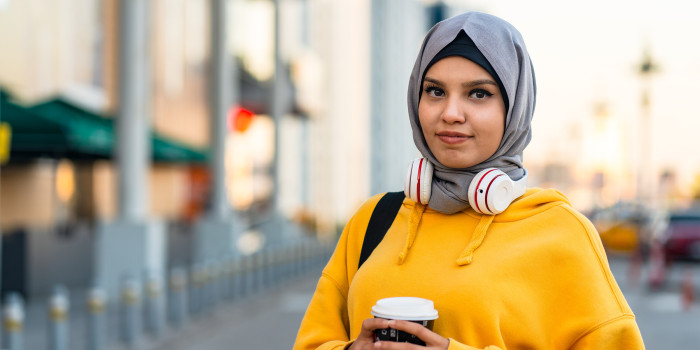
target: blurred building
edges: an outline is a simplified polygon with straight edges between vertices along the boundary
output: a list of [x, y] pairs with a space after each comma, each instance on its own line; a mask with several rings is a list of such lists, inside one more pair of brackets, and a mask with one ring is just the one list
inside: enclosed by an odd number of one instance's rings
[[[281, 74], [283, 113], [279, 120], [272, 119], [270, 101], [274, 70], [275, 1], [229, 0], [229, 53], [238, 68], [239, 105], [253, 113], [245, 128], [237, 129], [233, 105], [225, 160], [228, 196], [245, 230], [275, 212], [331, 238], [370, 194], [401, 189], [407, 163], [418, 155], [413, 144], [407, 116], [405, 95], [409, 76], [424, 33], [440, 16], [448, 16], [453, 9], [434, 1], [381, 1], [281, 0], [279, 9]], [[0, 33], [10, 33], [0, 43], [0, 88], [2, 92], [2, 120], [13, 126], [9, 158], [0, 172], [0, 225], [5, 235], [3, 251], [24, 251], [24, 256], [3, 255], [3, 260], [26, 261], [24, 288], [34, 293], [46, 292], [53, 283], [87, 284], [92, 272], [94, 223], [112, 220], [117, 209], [114, 122], [118, 89], [118, 0], [6, 1], [0, 8]], [[208, 1], [189, 0], [154, 0], [150, 2], [148, 33], [152, 162], [149, 181], [150, 215], [168, 222], [168, 262], [190, 260], [191, 224], [207, 210], [209, 178], [206, 160], [209, 137], [208, 85], [209, 35]], [[279, 154], [274, 158], [276, 130], [279, 142]], [[21, 288], [10, 283], [2, 288]]]
[[[85, 284], [91, 277], [91, 244], [93, 223], [113, 219], [116, 208], [114, 159], [117, 69], [116, 48], [118, 37], [116, 0], [68, 0], [59, 2], [29, 1], [10, 1], [0, 9], [0, 33], [12, 33], [0, 42], [0, 88], [2, 92], [2, 118], [11, 128], [9, 161], [2, 167], [0, 201], [2, 208], [0, 223], [6, 239], [2, 250], [24, 251], [27, 255], [17, 257], [17, 261], [3, 264], [3, 277], [8, 268], [26, 268], [29, 279], [21, 286], [4, 283], [3, 288], [44, 293], [53, 283], [73, 281]], [[206, 58], [206, 20], [203, 2], [153, 2], [151, 7], [152, 27], [150, 38], [153, 98], [151, 102], [152, 120], [151, 146], [153, 151], [149, 190], [151, 215], [176, 223], [195, 217], [205, 207], [206, 176], [201, 175], [208, 141], [205, 97]], [[24, 238], [13, 239], [13, 233]]]

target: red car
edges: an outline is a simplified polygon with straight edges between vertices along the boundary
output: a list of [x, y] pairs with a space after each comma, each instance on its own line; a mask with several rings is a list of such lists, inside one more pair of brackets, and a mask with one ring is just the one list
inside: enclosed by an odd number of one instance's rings
[[667, 260], [695, 260], [700, 261], [700, 212], [683, 212], [671, 214], [668, 220], [668, 224], [662, 236], [664, 244], [664, 250]]

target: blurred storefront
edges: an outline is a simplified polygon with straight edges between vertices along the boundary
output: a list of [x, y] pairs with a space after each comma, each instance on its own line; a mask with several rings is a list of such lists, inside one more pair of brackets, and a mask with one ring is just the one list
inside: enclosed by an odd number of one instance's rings
[[[407, 130], [404, 87], [423, 33], [432, 22], [450, 14], [450, 8], [429, 0], [395, 1], [266, 1], [232, 0], [228, 2], [230, 59], [235, 62], [238, 105], [254, 113], [246, 130], [227, 129], [225, 165], [227, 194], [233, 212], [250, 227], [274, 214], [303, 225], [309, 232], [332, 239], [360, 204], [375, 192], [400, 189], [406, 164], [416, 153], [409, 133], [399, 133]], [[58, 2], [24, 0], [7, 2], [0, 9], [0, 33], [14, 33], [0, 41], [0, 85], [3, 92], [1, 140], [8, 139], [9, 153], [0, 148], [1, 173], [0, 222], [7, 243], [14, 232], [23, 232], [26, 255], [17, 258], [26, 265], [26, 289], [41, 293], [54, 282], [74, 280], [76, 284], [88, 284], [94, 259], [92, 245], [95, 223], [112, 220], [119, 210], [115, 153], [115, 118], [118, 114], [119, 42], [118, 0], [65, 0]], [[210, 25], [209, 1], [175, 0], [149, 1], [147, 37], [148, 57], [147, 74], [151, 158], [148, 183], [149, 215], [168, 224], [168, 262], [189, 262], [193, 223], [207, 213], [211, 175], [206, 164], [210, 139], [209, 91]], [[280, 115], [275, 116], [271, 104], [275, 66], [275, 5], [279, 5], [279, 60], [278, 91], [282, 92]], [[19, 270], [17, 262], [2, 267]]]
[[[41, 1], [11, 1], [0, 12], [0, 33], [15, 33], [0, 44], [0, 78], [2, 121], [9, 131], [8, 151], [0, 173], [2, 214], [0, 219], [3, 235], [3, 290], [14, 289], [29, 295], [46, 292], [55, 283], [84, 286], [90, 284], [94, 259], [94, 228], [96, 223], [114, 219], [117, 206], [115, 159], [115, 126], [117, 83], [117, 1], [70, 0], [48, 3]], [[154, 1], [151, 8], [151, 16], [156, 20], [163, 9], [170, 9], [170, 21], [154, 21], [150, 40], [153, 99], [150, 103], [152, 129], [150, 139], [152, 165], [149, 172], [150, 215], [175, 225], [189, 222], [205, 211], [208, 186], [207, 167], [207, 111], [205, 97], [207, 46], [205, 2], [180, 1], [176, 4]], [[172, 31], [172, 19], [179, 19], [183, 22]], [[175, 240], [184, 246], [189, 243], [187, 239]], [[172, 9], [183, 11], [178, 18]], [[172, 54], [178, 54], [181, 60], [174, 60]]]

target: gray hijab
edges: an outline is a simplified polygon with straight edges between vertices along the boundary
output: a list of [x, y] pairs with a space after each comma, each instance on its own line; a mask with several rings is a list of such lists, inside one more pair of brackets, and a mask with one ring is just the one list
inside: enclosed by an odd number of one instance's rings
[[[434, 170], [429, 207], [440, 212], [451, 214], [469, 207], [467, 195], [470, 182], [479, 171], [492, 167], [502, 170], [513, 180], [520, 180], [526, 173], [522, 163], [524, 150], [531, 138], [531, 122], [535, 106], [536, 85], [533, 67], [522, 36], [511, 24], [495, 16], [477, 12], [468, 12], [445, 20], [435, 25], [426, 35], [412, 71], [408, 87], [408, 107], [414, 142], [419, 151], [434, 165]], [[496, 152], [482, 163], [463, 169], [450, 168], [440, 164], [428, 147], [419, 122], [418, 108], [425, 68], [439, 51], [453, 41], [462, 29], [470, 37], [495, 70], [504, 86], [509, 101], [503, 138]]]

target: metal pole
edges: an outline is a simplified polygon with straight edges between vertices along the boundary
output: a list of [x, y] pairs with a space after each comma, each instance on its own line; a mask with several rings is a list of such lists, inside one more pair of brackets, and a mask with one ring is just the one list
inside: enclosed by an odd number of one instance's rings
[[648, 46], [644, 51], [641, 64], [639, 66], [639, 72], [642, 82], [641, 111], [641, 116], [639, 136], [638, 179], [637, 197], [639, 204], [653, 206], [654, 202], [654, 198], [652, 190], [653, 186], [652, 182], [653, 178], [652, 149], [651, 118], [651, 75], [658, 71], [659, 67], [651, 55], [651, 50]]
[[122, 219], [128, 222], [143, 222], [146, 218], [148, 212], [149, 202], [148, 193], [146, 185], [150, 151], [148, 113], [147, 109], [149, 88], [147, 77], [148, 54], [147, 39], [147, 7], [148, 1], [138, 0], [121, 0], [119, 4], [119, 21], [120, 25], [119, 46], [119, 111], [116, 119], [118, 143], [116, 153], [119, 187], [119, 214]]
[[387, 67], [385, 68], [387, 39], [385, 24], [387, 20], [386, 15], [388, 6], [387, 1], [379, 0], [371, 0], [371, 58], [373, 63], [371, 70], [371, 112], [370, 117], [371, 129], [370, 141], [372, 149], [370, 162], [371, 180], [370, 187], [371, 193], [380, 193], [387, 189], [386, 172], [387, 167], [386, 154], [386, 125], [387, 121], [386, 98], [386, 86], [385, 75]]
[[[274, 123], [274, 136], [275, 148], [272, 173], [273, 179], [273, 188], [271, 200], [271, 206], [275, 218], [277, 217], [279, 201], [280, 179], [279, 172], [280, 159], [279, 155], [281, 150], [280, 143], [280, 132], [281, 120], [283, 116], [283, 97], [282, 74], [283, 68], [281, 60], [280, 45], [280, 38], [281, 34], [280, 23], [280, 0], [274, 0], [274, 76], [270, 110]], [[276, 230], [281, 229], [281, 225], [275, 225]], [[278, 234], [281, 232], [276, 232], [272, 234]]]
[[63, 286], [60, 285], [55, 287], [53, 292], [49, 300], [49, 310], [48, 308], [50, 322], [49, 333], [49, 348], [52, 350], [68, 350], [69, 338], [69, 321], [68, 317], [69, 313], [69, 302], [67, 289]]
[[226, 118], [229, 107], [238, 100], [237, 90], [232, 82], [237, 81], [236, 72], [229, 59], [230, 55], [227, 44], [227, 12], [226, 8], [227, 0], [211, 0], [211, 40], [210, 45], [211, 49], [210, 86], [210, 105], [211, 121], [210, 125], [211, 147], [210, 169], [212, 178], [211, 205], [210, 214], [216, 219], [227, 219], [230, 215], [230, 206], [226, 194], [225, 155], [225, 144], [228, 131]]

